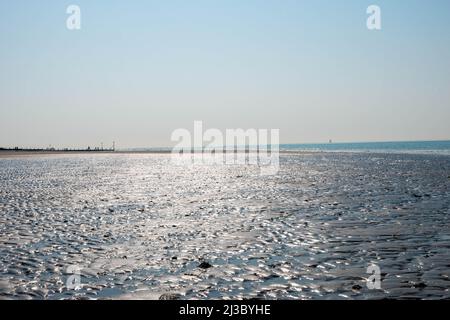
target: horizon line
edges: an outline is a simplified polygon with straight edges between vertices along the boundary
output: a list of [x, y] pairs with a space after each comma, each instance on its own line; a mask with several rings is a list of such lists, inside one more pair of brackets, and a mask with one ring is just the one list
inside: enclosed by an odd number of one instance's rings
[[[408, 143], [431, 142], [450, 142], [450, 138], [448, 139], [440, 139], [418, 140], [386, 140], [364, 141], [337, 141], [331, 140], [328, 142], [306, 142], [284, 143], [279, 143], [278, 146], [293, 145], [329, 145], [333, 144], [337, 145], [342, 144], [353, 144], [376, 143]], [[21, 147], [17, 146], [12, 147], [0, 146], [0, 150], [12, 149], [16, 148], [23, 149], [40, 149], [44, 150], [49, 149], [79, 149], [84, 147], [58, 147], [54, 146], [48, 147]], [[174, 148], [171, 146], [148, 146], [144, 147], [132, 147], [116, 148], [117, 150], [138, 149], [159, 149], [166, 148], [164, 149]], [[227, 147], [227, 144], [222, 146], [215, 146], [218, 147]], [[91, 147], [93, 151], [97, 147]], [[106, 150], [111, 148], [103, 148]]]

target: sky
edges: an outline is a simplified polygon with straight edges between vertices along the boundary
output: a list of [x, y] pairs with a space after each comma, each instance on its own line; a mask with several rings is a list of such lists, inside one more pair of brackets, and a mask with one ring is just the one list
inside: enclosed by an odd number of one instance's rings
[[[0, 0], [0, 147], [81, 147], [117, 144], [118, 148], [172, 146], [171, 133], [178, 128], [193, 130], [194, 120], [202, 120], [205, 128], [280, 129], [280, 143], [302, 143], [371, 141], [450, 140], [450, 0], [398, 0], [394, 1], [366, 0], [188, 0], [69, 0]], [[81, 8], [81, 30], [70, 30], [66, 28], [67, 7], [73, 4]], [[373, 3], [381, 8], [381, 30], [368, 30], [366, 8]]]

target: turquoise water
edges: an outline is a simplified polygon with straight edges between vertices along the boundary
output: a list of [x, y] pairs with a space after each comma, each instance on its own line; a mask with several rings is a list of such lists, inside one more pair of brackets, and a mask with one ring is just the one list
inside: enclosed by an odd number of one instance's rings
[[429, 153], [450, 155], [450, 141], [411, 141], [407, 142], [372, 142], [350, 143], [335, 143], [313, 144], [280, 144], [280, 150], [303, 151], [326, 151], [328, 152], [332, 151], [339, 152], [378, 152], [401, 153]]
[[[280, 144], [280, 151], [305, 151], [328, 152], [364, 152], [387, 153], [429, 154], [435, 154], [450, 155], [450, 140], [445, 141], [419, 141], [397, 142], [364, 142], [342, 143], [329, 143], [307, 144]], [[145, 148], [121, 149], [121, 151], [158, 151], [169, 152], [173, 149], [170, 147], [163, 148], [159, 147], [157, 148]], [[230, 147], [226, 148], [235, 149]]]

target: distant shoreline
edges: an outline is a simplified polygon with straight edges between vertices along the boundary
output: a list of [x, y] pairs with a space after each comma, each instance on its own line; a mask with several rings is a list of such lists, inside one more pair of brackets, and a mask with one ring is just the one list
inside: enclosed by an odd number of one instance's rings
[[25, 157], [37, 156], [56, 155], [85, 155], [90, 154], [94, 155], [105, 154], [137, 154], [141, 153], [156, 154], [166, 154], [171, 152], [169, 151], [109, 151], [93, 150], [89, 151], [85, 150], [71, 150], [67, 151], [61, 150], [62, 151], [46, 150], [0, 150], [0, 158]]

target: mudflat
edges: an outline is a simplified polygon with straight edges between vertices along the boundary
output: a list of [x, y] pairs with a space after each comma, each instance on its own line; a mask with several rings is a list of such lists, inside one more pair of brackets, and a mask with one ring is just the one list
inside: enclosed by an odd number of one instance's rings
[[[257, 167], [242, 165], [218, 166], [173, 166], [168, 154], [89, 154], [13, 157], [0, 159], [0, 298], [25, 299], [76, 299], [80, 298], [147, 299], [207, 298], [228, 299], [321, 299], [450, 298], [450, 157], [441, 155], [346, 153], [313, 153], [309, 154], [281, 154], [280, 171], [275, 175], [261, 176]], [[374, 264], [381, 269], [381, 290], [370, 290], [366, 284], [368, 266]], [[79, 279], [77, 291], [69, 284]]]

